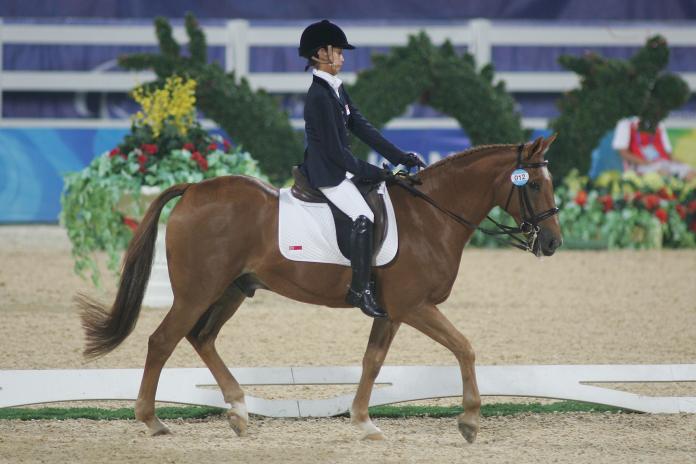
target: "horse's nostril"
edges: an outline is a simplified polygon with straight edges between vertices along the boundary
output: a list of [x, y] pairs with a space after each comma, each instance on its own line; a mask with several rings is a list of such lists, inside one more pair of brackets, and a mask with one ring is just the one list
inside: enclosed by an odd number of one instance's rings
[[549, 242], [548, 244], [548, 248], [552, 250], [555, 250], [557, 246], [557, 242], [556, 239], [552, 238]]

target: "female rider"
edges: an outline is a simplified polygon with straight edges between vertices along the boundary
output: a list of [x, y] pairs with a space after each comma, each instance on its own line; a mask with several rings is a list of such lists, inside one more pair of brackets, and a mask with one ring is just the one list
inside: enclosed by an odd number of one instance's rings
[[326, 20], [311, 24], [302, 32], [298, 54], [308, 60], [307, 69], [311, 67], [313, 72], [313, 81], [309, 89], [304, 109], [306, 140], [305, 159], [300, 168], [312, 186], [320, 190], [330, 202], [352, 219], [353, 223], [351, 234], [351, 255], [352, 281], [346, 296], [346, 302], [361, 309], [367, 315], [373, 317], [387, 317], [370, 288], [374, 214], [352, 181], [380, 182], [389, 178], [391, 173], [355, 157], [349, 149], [348, 130], [395, 165], [401, 164], [407, 167], [425, 166], [416, 154], [403, 151], [388, 141], [362, 116], [349, 97], [337, 75], [344, 62], [343, 51], [356, 48], [347, 42], [346, 34], [336, 25]]

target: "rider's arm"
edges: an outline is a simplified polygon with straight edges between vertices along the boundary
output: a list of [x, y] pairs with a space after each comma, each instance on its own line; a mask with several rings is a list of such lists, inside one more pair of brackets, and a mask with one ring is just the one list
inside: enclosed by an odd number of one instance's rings
[[358, 108], [354, 106], [348, 95], [344, 91], [350, 112], [348, 123], [348, 128], [360, 139], [371, 148], [389, 160], [394, 165], [401, 164], [407, 154], [383, 137], [381, 133], [361, 114]]

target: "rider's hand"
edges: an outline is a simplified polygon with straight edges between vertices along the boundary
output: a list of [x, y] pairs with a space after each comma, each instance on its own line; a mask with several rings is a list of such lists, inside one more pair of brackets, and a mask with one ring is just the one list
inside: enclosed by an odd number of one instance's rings
[[402, 159], [400, 163], [408, 169], [416, 167], [425, 168], [426, 166], [425, 164], [416, 153], [411, 152], [406, 154]]
[[384, 169], [380, 169], [377, 175], [377, 179], [376, 179], [378, 182], [387, 181], [393, 180], [395, 177], [392, 171], [386, 168], [382, 168]]

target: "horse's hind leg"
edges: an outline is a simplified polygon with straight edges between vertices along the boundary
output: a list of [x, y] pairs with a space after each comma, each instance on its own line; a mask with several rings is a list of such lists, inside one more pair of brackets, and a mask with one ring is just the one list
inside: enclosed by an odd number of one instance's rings
[[148, 339], [148, 351], [142, 380], [135, 408], [135, 415], [138, 420], [145, 423], [152, 435], [160, 435], [170, 433], [169, 429], [155, 416], [155, 400], [157, 387], [162, 368], [180, 340], [189, 333], [201, 316], [212, 302], [202, 302], [197, 305], [183, 303], [175, 298], [174, 304], [158, 327]]
[[215, 340], [221, 328], [235, 313], [245, 298], [245, 294], [233, 283], [227, 290], [220, 300], [210, 307], [187, 336], [189, 341], [210, 370], [221, 390], [226, 403], [231, 406], [227, 413], [230, 425], [238, 436], [246, 435], [248, 416], [244, 399], [244, 392], [219, 355], [215, 346]]
[[476, 381], [474, 362], [475, 354], [469, 342], [433, 304], [408, 312], [404, 318], [404, 322], [419, 330], [447, 348], [454, 353], [460, 365], [463, 388], [463, 404], [464, 412], [458, 416], [459, 431], [470, 444], [474, 441], [479, 430], [480, 398]]
[[380, 440], [385, 437], [380, 429], [373, 424], [369, 416], [368, 409], [371, 393], [376, 379], [400, 324], [384, 318], [374, 320], [365, 354], [363, 358], [362, 373], [359, 385], [351, 409], [351, 423], [363, 430], [363, 439]]

